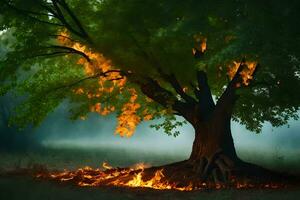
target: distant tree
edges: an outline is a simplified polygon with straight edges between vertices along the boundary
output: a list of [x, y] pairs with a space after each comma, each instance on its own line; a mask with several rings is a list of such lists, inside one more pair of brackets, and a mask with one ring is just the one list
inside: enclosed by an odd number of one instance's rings
[[72, 118], [85, 118], [90, 111], [105, 115], [114, 112], [118, 114], [118, 124], [115, 132], [123, 136], [131, 136], [140, 121], [164, 117], [164, 123], [152, 125], [156, 128], [164, 128], [167, 134], [179, 134], [172, 129], [185, 122], [176, 121], [175, 115], [181, 116], [195, 128], [195, 138], [191, 155], [188, 160], [171, 166], [179, 166], [190, 170], [181, 170], [183, 174], [193, 173], [204, 179], [211, 177], [218, 179], [227, 179], [229, 172], [245, 164], [236, 155], [230, 128], [231, 119], [238, 121], [250, 130], [259, 132], [263, 122], [268, 121], [274, 126], [284, 125], [291, 118], [298, 119], [296, 112], [299, 108], [300, 64], [299, 60], [300, 46], [299, 12], [300, 2], [295, 0], [286, 1], [232, 0], [223, 1], [211, 0], [155, 0], [123, 0], [82, 1], [76, 0], [4, 0], [1, 9], [1, 37], [5, 37], [7, 32], [12, 32], [13, 39], [6, 39], [9, 49], [1, 62], [1, 93], [12, 89], [27, 98], [17, 109], [12, 122], [24, 127], [27, 123], [37, 125], [66, 98], [72, 105]]

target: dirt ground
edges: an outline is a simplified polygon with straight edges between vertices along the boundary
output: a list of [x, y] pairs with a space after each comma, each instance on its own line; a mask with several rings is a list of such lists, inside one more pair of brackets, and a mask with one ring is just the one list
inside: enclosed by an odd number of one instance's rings
[[296, 188], [273, 190], [265, 190], [251, 189], [243, 190], [229, 189], [205, 191], [182, 192], [176, 191], [161, 191], [148, 189], [116, 188], [90, 188], [88, 187], [84, 188], [71, 185], [61, 184], [44, 180], [36, 180], [32, 178], [24, 176], [18, 177], [0, 177], [0, 199], [3, 200], [59, 200], [82, 200], [86, 199], [109, 200], [139, 200], [143, 199], [148, 200], [152, 199], [159, 200], [167, 199], [178, 200], [185, 199], [196, 200], [253, 200], [251, 199], [260, 200], [295, 200], [300, 198], [300, 188]]
[[[149, 189], [131, 188], [101, 188], [79, 187], [68, 184], [62, 184], [45, 180], [37, 180], [27, 176], [10, 177], [4, 176], [0, 176], [0, 200], [78, 200], [92, 199], [99, 200], [125, 200], [132, 199], [141, 200], [145, 199], [164, 200], [162, 199], [175, 200], [187, 200], [191, 199], [204, 200], [262, 200], [295, 200], [300, 199], [300, 187], [285, 189], [274, 190], [260, 189], [253, 189], [243, 190], [229, 189], [205, 191], [182, 192], [176, 191], [161, 191]], [[135, 163], [142, 162], [149, 163], [153, 165], [159, 165], [185, 159], [176, 155], [150, 154], [141, 152], [137, 153], [118, 150], [108, 150], [104, 149], [100, 151], [88, 151], [69, 149], [71, 150], [64, 150], [58, 149], [24, 153], [0, 153], [0, 170], [6, 170], [29, 166], [33, 164], [39, 164], [44, 165], [50, 169], [56, 169], [60, 170], [65, 169], [74, 169], [88, 165], [92, 167], [99, 167], [104, 160], [115, 166], [130, 166]]]

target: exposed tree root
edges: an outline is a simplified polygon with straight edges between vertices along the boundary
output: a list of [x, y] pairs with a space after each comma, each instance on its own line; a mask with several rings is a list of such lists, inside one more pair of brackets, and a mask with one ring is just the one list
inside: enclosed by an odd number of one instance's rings
[[244, 162], [240, 160], [233, 161], [221, 151], [218, 151], [208, 158], [206, 156], [196, 160], [187, 160], [180, 162], [162, 166], [145, 169], [143, 173], [145, 178], [153, 176], [155, 171], [163, 169], [164, 175], [164, 179], [170, 183], [180, 184], [180, 186], [186, 186], [191, 184], [195, 187], [203, 187], [204, 184], [207, 188], [214, 187], [230, 187], [244, 184], [246, 188], [247, 186], [269, 185], [269, 183], [279, 183], [274, 185], [274, 188], [279, 187], [278, 185], [289, 184], [289, 182], [300, 182], [297, 178], [265, 169], [256, 165]]

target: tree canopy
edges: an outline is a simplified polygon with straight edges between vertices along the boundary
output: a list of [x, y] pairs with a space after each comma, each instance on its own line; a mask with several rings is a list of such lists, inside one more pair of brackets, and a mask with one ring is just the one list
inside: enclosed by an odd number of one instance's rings
[[[243, 82], [238, 91], [239, 98], [233, 112], [233, 117], [249, 129], [259, 132], [263, 122], [268, 121], [274, 126], [284, 125], [291, 118], [296, 118], [300, 103], [300, 93], [296, 91], [300, 86], [300, 42], [299, 15], [300, 3], [296, 0], [285, 1], [235, 0], [222, 1], [216, 0], [158, 0], [154, 1], [150, 0], [93, 0], [89, 1], [69, 0], [5, 0], [0, 10], [0, 37], [2, 53], [0, 67], [1, 94], [13, 91], [22, 96], [23, 102], [17, 107], [12, 122], [22, 126], [29, 124], [38, 124], [66, 98], [70, 103], [72, 118], [85, 118], [90, 111], [104, 115], [117, 112], [118, 120], [117, 134], [130, 136], [134, 131], [136, 126], [140, 121], [164, 117], [167, 121], [154, 127], [163, 127], [170, 135], [172, 127], [183, 124], [173, 116], [179, 113], [172, 106], [177, 103], [192, 101], [199, 98], [196, 92], [202, 89], [196, 74], [200, 71], [205, 72], [212, 93], [216, 101], [222, 95], [229, 81], [233, 78], [232, 71], [236, 72], [238, 65], [245, 61], [248, 66]], [[154, 90], [162, 95], [151, 96], [145, 95], [145, 91]], [[250, 66], [256, 68], [254, 75], [247, 72], [252, 70]]]

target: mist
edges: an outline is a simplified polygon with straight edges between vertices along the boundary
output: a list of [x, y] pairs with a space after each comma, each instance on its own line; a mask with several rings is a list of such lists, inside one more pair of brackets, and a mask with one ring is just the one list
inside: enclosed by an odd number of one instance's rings
[[[33, 151], [37, 152], [41, 149], [45, 149], [57, 151], [63, 150], [89, 151], [122, 152], [126, 152], [127, 157], [135, 157], [139, 154], [139, 161], [143, 161], [143, 155], [147, 161], [147, 156], [163, 156], [163, 160], [168, 158], [175, 160], [187, 159], [191, 151], [192, 145], [194, 138], [194, 131], [192, 126], [188, 124], [178, 128], [181, 134], [176, 137], [166, 135], [162, 130], [157, 131], [148, 126], [159, 121], [142, 122], [138, 127], [134, 135], [129, 138], [114, 134], [114, 130], [116, 126], [116, 115], [111, 115], [104, 117], [94, 113], [89, 114], [87, 120], [82, 120], [70, 121], [68, 111], [70, 106], [65, 102], [60, 105], [54, 112], [49, 114], [45, 120], [39, 127], [26, 129], [20, 132], [15, 128], [10, 128], [3, 124], [3, 119], [0, 128], [0, 139], [1, 151], [12, 152], [18, 150], [24, 152], [29, 152]], [[300, 167], [299, 157], [300, 155], [299, 133], [300, 127], [299, 121], [290, 121], [289, 126], [273, 127], [269, 124], [265, 123], [261, 133], [257, 134], [249, 131], [243, 126], [235, 122], [231, 125], [235, 146], [239, 157], [247, 161], [255, 163], [274, 169], [294, 170]], [[113, 159], [106, 155], [105, 159]], [[6, 101], [1, 102], [3, 103], [10, 104]]]

